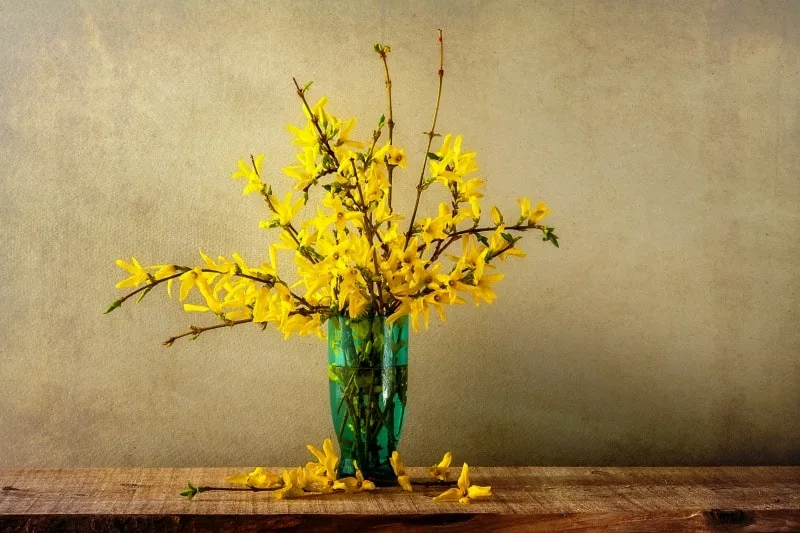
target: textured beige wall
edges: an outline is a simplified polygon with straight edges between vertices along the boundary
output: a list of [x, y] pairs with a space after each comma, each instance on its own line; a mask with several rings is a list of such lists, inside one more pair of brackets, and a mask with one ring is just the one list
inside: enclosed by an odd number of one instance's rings
[[[199, 246], [212, 253], [239, 251], [252, 261], [262, 257], [270, 238], [256, 226], [263, 207], [228, 178], [239, 156], [265, 151], [270, 177], [293, 158], [283, 125], [301, 118], [290, 76], [314, 80], [313, 93], [330, 95], [330, 110], [371, 123], [385, 106], [380, 66], [370, 47], [375, 40], [392, 44], [398, 140], [419, 155], [436, 91], [436, 27], [444, 28], [448, 47], [441, 130], [463, 132], [467, 144], [477, 150], [491, 200], [512, 210], [520, 193], [549, 200], [563, 245], [559, 251], [532, 238], [523, 244], [530, 257], [509, 264], [495, 305], [451, 310], [451, 319], [413, 337], [409, 417], [402, 444], [409, 463], [429, 463], [446, 448], [478, 465], [800, 463], [800, 268], [800, 121], [800, 4], [793, 2], [311, 2], [11, 2], [0, 3], [0, 250], [0, 466], [293, 464], [306, 458], [303, 444], [330, 436], [324, 345], [312, 337], [285, 343], [275, 331], [243, 328], [162, 349], [160, 342], [193, 321], [161, 293], [105, 317], [100, 313], [117, 295], [114, 259], [134, 254], [145, 262], [193, 262]], [[400, 206], [411, 204], [412, 177], [400, 179]]]

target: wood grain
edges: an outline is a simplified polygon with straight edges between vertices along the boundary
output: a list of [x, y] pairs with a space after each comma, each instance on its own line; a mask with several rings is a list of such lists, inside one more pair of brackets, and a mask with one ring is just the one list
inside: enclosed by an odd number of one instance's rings
[[[620, 531], [800, 531], [800, 467], [635, 468], [549, 468], [543, 467], [489, 468], [471, 467], [472, 483], [493, 486], [494, 497], [467, 505], [431, 501], [442, 489], [428, 486], [410, 494], [391, 487], [369, 494], [310, 496], [298, 500], [276, 501], [263, 492], [206, 492], [189, 501], [177, 494], [189, 479], [196, 485], [224, 486], [225, 476], [247, 468], [208, 468], [34, 469], [0, 470], [0, 531], [207, 531], [336, 530], [388, 531], [401, 526], [408, 530], [467, 531], [588, 531], [599, 529]], [[424, 478], [424, 468], [409, 468], [413, 478]]]

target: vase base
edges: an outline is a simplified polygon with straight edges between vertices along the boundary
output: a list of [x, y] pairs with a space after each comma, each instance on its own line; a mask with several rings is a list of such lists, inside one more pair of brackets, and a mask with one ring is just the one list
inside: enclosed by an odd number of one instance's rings
[[391, 479], [369, 479], [377, 486], [375, 487], [380, 487], [384, 488], [388, 487], [399, 486], [396, 477], [392, 477]]
[[[386, 468], [382, 468], [366, 470], [362, 470], [362, 474], [364, 478], [373, 482], [378, 487], [389, 487], [397, 485], [397, 479], [389, 464]], [[355, 477], [355, 469], [340, 468], [338, 474], [338, 478], [349, 477]]]

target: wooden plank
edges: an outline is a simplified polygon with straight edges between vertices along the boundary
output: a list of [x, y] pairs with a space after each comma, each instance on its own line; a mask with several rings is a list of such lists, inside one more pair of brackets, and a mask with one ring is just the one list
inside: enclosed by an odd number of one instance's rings
[[653, 515], [503, 515], [485, 514], [385, 515], [229, 515], [118, 516], [53, 515], [34, 517], [0, 517], [0, 532], [33, 532], [37, 533], [147, 531], [170, 532], [262, 532], [288, 530], [295, 531], [401, 531], [422, 532], [432, 531], [476, 533], [505, 532], [578, 532], [607, 531], [625, 533], [669, 532], [673, 533], [718, 532], [800, 532], [800, 514], [794, 513], [793, 517], [774, 513], [758, 512], [749, 514], [741, 520], [719, 522], [702, 514], [689, 516]]
[[[430, 486], [409, 494], [393, 487], [379, 489], [377, 493], [321, 495], [277, 502], [264, 492], [206, 492], [189, 501], [177, 494], [189, 479], [196, 485], [225, 486], [225, 476], [247, 468], [144, 469], [140, 468], [98, 469], [34, 469], [0, 470], [0, 531], [103, 531], [135, 529], [166, 531], [226, 530], [253, 531], [291, 526], [306, 529], [354, 527], [367, 531], [402, 525], [408, 529], [537, 531], [570, 531], [603, 528], [616, 531], [800, 531], [800, 467], [637, 468], [475, 468], [471, 469], [473, 483], [493, 486], [494, 497], [467, 505], [431, 501], [443, 488]], [[425, 478], [424, 468], [410, 468], [412, 478]]]

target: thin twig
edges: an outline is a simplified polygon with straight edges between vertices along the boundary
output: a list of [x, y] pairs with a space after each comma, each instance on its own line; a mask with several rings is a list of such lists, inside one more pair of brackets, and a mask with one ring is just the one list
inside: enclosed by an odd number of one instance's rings
[[[387, 90], [388, 110], [388, 118], [387, 122], [388, 130], [388, 142], [390, 146], [393, 145], [393, 132], [395, 124], [393, 117], [392, 94], [392, 82], [390, 77], [387, 58], [387, 54], [384, 48], [381, 48], [379, 53], [383, 63], [385, 74], [385, 85]], [[389, 165], [388, 160], [388, 153], [384, 158], [388, 169], [389, 192], [388, 195], [388, 205], [390, 212], [392, 208], [393, 174], [396, 165]]]
[[320, 141], [337, 168], [339, 167], [339, 161], [334, 151], [330, 145], [329, 140], [319, 124], [319, 120], [310, 107], [305, 96], [305, 91], [299, 85], [296, 79], [293, 77], [292, 79], [296, 88], [298, 96], [300, 97], [310, 117], [311, 122], [313, 123], [318, 134]]
[[439, 35], [440, 55], [440, 67], [438, 71], [438, 86], [436, 103], [431, 128], [427, 133], [428, 139], [427, 147], [423, 156], [423, 160], [422, 167], [418, 183], [416, 188], [417, 192], [414, 208], [409, 222], [409, 226], [405, 238], [406, 242], [405, 246], [408, 245], [413, 229], [418, 209], [423, 186], [425, 172], [427, 165], [428, 156], [434, 136], [436, 136], [435, 130], [440, 106], [444, 71], [443, 66], [443, 42], [442, 29], [438, 30]]
[[203, 332], [224, 327], [231, 327], [246, 323], [252, 323], [252, 318], [247, 319], [243, 319], [232, 321], [227, 321], [223, 323], [210, 326], [201, 327], [195, 326], [190, 326], [188, 331], [170, 338], [163, 342], [163, 345], [169, 347], [177, 340], [184, 337], [192, 335], [199, 335]]
[[[443, 243], [440, 241], [429, 261], [434, 261], [453, 243], [458, 240], [456, 237], [467, 234], [475, 234], [490, 231], [496, 231], [497, 227], [491, 226], [492, 227], [471, 228], [454, 232], [450, 234], [448, 240]], [[519, 224], [517, 225], [505, 227], [505, 230], [510, 231], [524, 231], [532, 229], [537, 229], [541, 230], [544, 227], [538, 224], [530, 225]]]
[[143, 291], [152, 289], [155, 286], [163, 282], [171, 280], [179, 277], [189, 270], [188, 268], [175, 266], [176, 270], [181, 270], [175, 274], [169, 276], [161, 279], [160, 280], [150, 281], [148, 283], [125, 295], [116, 301], [117, 307], [130, 298]]
[[429, 481], [419, 481], [410, 480], [411, 485], [416, 485], [428, 487], [447, 486], [456, 486], [458, 482], [452, 481], [431, 480]]
[[203, 486], [197, 487], [198, 492], [221, 491], [237, 491], [260, 492], [270, 492], [279, 490], [284, 487], [282, 485], [274, 488], [246, 487], [225, 487]]

